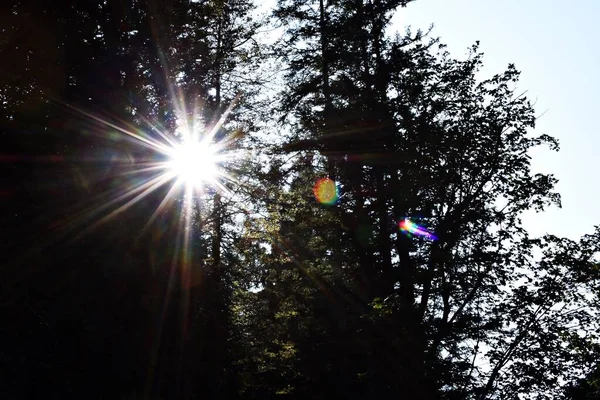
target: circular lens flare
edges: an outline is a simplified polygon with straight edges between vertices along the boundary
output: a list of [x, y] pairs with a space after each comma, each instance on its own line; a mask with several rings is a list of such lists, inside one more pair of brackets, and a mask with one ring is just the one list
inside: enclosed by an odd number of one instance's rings
[[323, 204], [330, 205], [335, 204], [338, 199], [339, 195], [338, 190], [336, 183], [332, 180], [328, 178], [322, 178], [317, 181], [313, 188], [313, 192], [317, 201]]

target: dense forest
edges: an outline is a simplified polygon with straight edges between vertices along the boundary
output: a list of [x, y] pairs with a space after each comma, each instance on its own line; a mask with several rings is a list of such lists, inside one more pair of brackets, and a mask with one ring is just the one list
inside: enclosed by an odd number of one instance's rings
[[[554, 175], [531, 172], [530, 151], [540, 145], [558, 151], [558, 141], [535, 131], [536, 111], [518, 86], [519, 72], [513, 64], [489, 77], [481, 72], [484, 59], [477, 42], [463, 55], [452, 56], [434, 31], [392, 30], [389, 20], [411, 4], [411, 0], [279, 0], [270, 7], [251, 0], [127, 0], [65, 1], [7, 0], [0, 2], [0, 249], [0, 399], [314, 399], [337, 398], [388, 399], [600, 399], [600, 228], [577, 241], [552, 235], [532, 238], [521, 221], [524, 212], [561, 205]], [[200, 141], [183, 164], [170, 159], [194, 137]]]

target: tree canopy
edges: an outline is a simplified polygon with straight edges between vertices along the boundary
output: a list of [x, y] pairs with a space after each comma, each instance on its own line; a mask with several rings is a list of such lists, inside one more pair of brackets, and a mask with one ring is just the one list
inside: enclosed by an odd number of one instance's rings
[[[535, 132], [536, 113], [529, 99], [517, 89], [520, 73], [514, 64], [488, 78], [482, 75], [483, 56], [476, 41], [464, 58], [454, 58], [432, 31], [391, 32], [390, 19], [412, 2], [393, 0], [280, 0], [268, 14], [250, 0], [108, 0], [101, 2], [10, 0], [0, 8], [0, 123], [3, 215], [0, 305], [0, 347], [1, 395], [6, 398], [63, 397], [159, 399], [230, 398], [518, 399], [591, 398], [597, 394], [597, 373], [600, 362], [600, 227], [577, 241], [549, 234], [533, 238], [522, 223], [523, 212], [561, 205], [554, 175], [531, 172], [530, 150], [543, 145], [558, 152], [557, 139]], [[168, 169], [169, 150], [195, 134], [214, 143], [215, 165], [191, 163], [196, 167], [220, 171], [193, 190]]]

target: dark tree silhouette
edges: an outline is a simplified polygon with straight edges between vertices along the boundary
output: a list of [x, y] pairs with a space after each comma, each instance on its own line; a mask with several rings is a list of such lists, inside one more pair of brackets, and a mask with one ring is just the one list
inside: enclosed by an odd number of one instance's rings
[[[11, 0], [0, 3], [0, 198], [2, 206], [0, 248], [0, 397], [191, 399], [196, 398], [395, 398], [422, 399], [589, 398], [597, 393], [600, 276], [598, 266], [600, 230], [575, 241], [550, 235], [532, 238], [520, 222], [524, 212], [561, 204], [553, 175], [531, 173], [529, 150], [544, 145], [558, 151], [556, 139], [534, 133], [536, 118], [532, 104], [515, 89], [520, 74], [512, 64], [499, 74], [481, 80], [482, 55], [475, 44], [464, 59], [453, 59], [439, 41], [420, 31], [389, 35], [389, 22], [410, 0], [279, 0], [268, 28], [250, 0], [108, 0], [101, 2]], [[184, 198], [172, 198], [155, 214], [170, 188], [165, 185], [126, 208], [124, 193], [144, 181], [137, 172], [156, 156], [124, 131], [148, 138], [177, 140], [177, 131], [190, 126], [194, 115], [239, 157], [219, 165], [232, 179], [197, 196], [189, 230], [182, 230]], [[318, 201], [315, 185], [325, 177], [335, 182], [332, 202]], [[407, 234], [401, 223], [408, 219], [429, 230], [435, 238]]]

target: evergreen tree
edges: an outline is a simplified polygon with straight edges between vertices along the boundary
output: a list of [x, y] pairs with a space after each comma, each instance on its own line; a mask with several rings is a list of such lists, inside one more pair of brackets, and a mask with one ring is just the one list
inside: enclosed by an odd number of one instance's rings
[[[329, 319], [352, 328], [341, 336], [332, 329], [325, 334], [325, 343], [343, 340], [349, 345], [331, 353], [311, 346], [298, 353], [298, 360], [308, 356], [311, 365], [322, 365], [330, 374], [347, 372], [344, 382], [359, 382], [352, 392], [377, 397], [396, 397], [401, 393], [410, 398], [505, 398], [520, 395], [540, 396], [560, 393], [558, 382], [571, 379], [581, 367], [589, 369], [597, 311], [581, 294], [598, 286], [592, 271], [593, 234], [578, 244], [549, 236], [533, 240], [521, 226], [520, 215], [529, 208], [540, 210], [559, 201], [552, 175], [530, 174], [528, 151], [545, 143], [556, 149], [558, 144], [548, 136], [531, 137], [536, 118], [528, 100], [513, 91], [519, 75], [512, 64], [506, 71], [482, 82], [475, 79], [482, 61], [475, 45], [466, 61], [453, 60], [436, 42], [424, 42], [421, 33], [390, 38], [383, 34], [391, 13], [401, 2], [338, 2], [324, 4], [315, 2], [280, 2], [276, 15], [289, 28], [281, 49], [288, 63], [282, 110], [297, 135], [284, 149], [318, 154], [309, 169], [335, 179], [342, 193], [336, 206], [325, 211], [337, 226], [337, 234], [324, 236], [328, 257], [313, 269], [314, 281], [325, 280], [327, 291], [349, 311], [361, 310], [355, 317], [339, 318], [339, 313], [328, 312]], [[295, 257], [298, 247], [311, 256], [299, 259], [302, 268], [318, 259], [312, 257], [311, 228], [320, 224], [322, 216], [308, 210], [317, 205], [298, 202], [296, 208], [308, 208], [302, 223], [295, 221], [293, 234], [285, 236]], [[397, 226], [408, 218], [436, 233], [435, 241], [404, 235]], [[346, 279], [346, 291], [333, 290], [340, 280], [329, 278], [337, 268]], [[322, 309], [334, 301], [313, 294], [311, 302]], [[331, 361], [354, 353], [352, 360], [339, 369]], [[320, 370], [314, 373], [314, 390], [322, 394], [317, 378], [327, 375]], [[321, 335], [307, 331], [307, 343], [320, 342]], [[308, 201], [311, 184], [306, 181], [300, 191]], [[545, 255], [540, 262], [533, 256], [540, 251]], [[347, 293], [358, 295], [358, 306]], [[324, 29], [323, 21], [328, 21], [331, 31]]]
[[[180, 221], [173, 213], [158, 216], [149, 229], [144, 230], [153, 211], [168, 192], [159, 189], [113, 220], [79, 238], [80, 232], [121, 205], [112, 201], [140, 181], [129, 173], [152, 154], [118, 131], [127, 130], [152, 138], [165, 133], [172, 136], [180, 119], [183, 124], [197, 110], [207, 129], [223, 124], [216, 138], [220, 140], [246, 125], [236, 112], [221, 118], [236, 96], [240, 112], [250, 102], [254, 81], [246, 72], [255, 61], [257, 50], [253, 37], [259, 24], [254, 17], [252, 3], [244, 1], [205, 2], [185, 1], [162, 1], [41, 4], [17, 0], [2, 7], [8, 30], [1, 47], [2, 57], [13, 60], [4, 75], [2, 130], [18, 163], [41, 155], [55, 161], [51, 164], [25, 164], [7, 187], [26, 189], [13, 202], [27, 217], [13, 221], [9, 227], [28, 228], [8, 255], [8, 266], [3, 272], [11, 293], [2, 291], [3, 311], [12, 314], [25, 297], [32, 308], [23, 322], [10, 319], [21, 329], [35, 328], [26, 340], [17, 339], [8, 330], [6, 344], [21, 340], [3, 361], [3, 369], [15, 375], [13, 393], [18, 393], [30, 376], [23, 373], [28, 363], [34, 376], [47, 376], [49, 386], [73, 393], [96, 392], [98, 396], [146, 392], [146, 396], [193, 397], [200, 391], [216, 398], [235, 388], [230, 353], [229, 298], [235, 255], [223, 253], [228, 219], [224, 204], [206, 208], [194, 229], [192, 258], [181, 257]], [[19, 351], [29, 355], [27, 364], [14, 368]], [[189, 105], [188, 112], [180, 106], [183, 102]], [[97, 163], [81, 162], [96, 158]], [[41, 347], [29, 345], [38, 340]]]
[[[389, 20], [408, 0], [278, 0], [273, 33], [284, 32], [273, 46], [259, 39], [262, 22], [250, 0], [144, 0], [91, 2], [15, 0], [0, 4], [0, 137], [2, 148], [1, 226], [0, 325], [0, 396], [13, 399], [47, 396], [98, 398], [410, 398], [419, 399], [576, 398], [593, 395], [598, 356], [599, 230], [576, 241], [549, 235], [531, 238], [520, 221], [523, 212], [560, 204], [553, 175], [531, 173], [529, 151], [544, 144], [557, 151], [556, 139], [534, 133], [536, 118], [531, 103], [515, 89], [520, 75], [513, 65], [491, 78], [480, 79], [482, 56], [475, 44], [465, 59], [453, 59], [442, 44], [422, 32], [388, 35]], [[230, 177], [193, 198], [171, 197], [168, 184], [145, 196], [130, 191], [151, 179], [136, 171], [157, 156], [133, 138], [178, 140], [179, 133], [201, 126], [236, 157], [217, 166]], [[416, 235], [411, 222], [423, 227], [430, 235]]]

